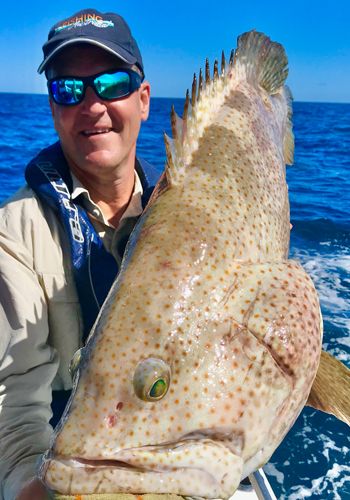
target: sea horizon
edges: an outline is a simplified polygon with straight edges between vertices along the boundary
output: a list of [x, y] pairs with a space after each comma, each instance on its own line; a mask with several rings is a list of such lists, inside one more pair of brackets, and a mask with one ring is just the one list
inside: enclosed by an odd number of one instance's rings
[[[307, 101], [301, 100], [293, 99], [293, 103], [316, 104], [336, 104], [345, 105], [350, 104], [350, 100], [349, 102], [337, 101], [321, 101], [317, 100], [311, 101], [305, 100]], [[18, 92], [4, 91], [0, 91], [0, 94], [9, 95], [31, 95], [48, 97], [48, 93], [36, 92]], [[169, 99], [167, 100], [175, 99], [184, 100], [186, 96], [182, 97], [162, 96], [151, 95], [151, 98], [162, 99]]]

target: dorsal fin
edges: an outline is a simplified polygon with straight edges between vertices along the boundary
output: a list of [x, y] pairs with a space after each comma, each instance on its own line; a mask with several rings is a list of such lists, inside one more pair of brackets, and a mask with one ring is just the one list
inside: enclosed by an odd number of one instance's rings
[[192, 105], [193, 107], [196, 100], [197, 84], [197, 80], [195, 72], [194, 74], [192, 83], [192, 87], [191, 98]]
[[222, 77], [225, 73], [226, 69], [226, 61], [224, 51], [222, 51], [221, 62], [221, 75]]
[[184, 138], [184, 134], [183, 119], [179, 117], [175, 110], [174, 106], [172, 106], [171, 113], [171, 123], [173, 139], [176, 143], [177, 149], [181, 146]]
[[206, 59], [205, 70], [205, 81], [206, 85], [209, 85], [210, 83], [211, 78], [210, 75], [210, 67], [208, 58]]
[[169, 137], [165, 132], [164, 135], [164, 139], [166, 154], [167, 162], [167, 166], [170, 170], [174, 168], [174, 156], [175, 158], [174, 144], [173, 139]]
[[259, 85], [270, 94], [278, 94], [289, 102], [289, 108], [284, 141], [284, 155], [286, 163], [292, 163], [293, 159], [294, 142], [291, 127], [291, 101], [290, 94], [284, 90], [284, 82], [288, 74], [286, 54], [283, 48], [279, 43], [273, 42], [265, 35], [254, 30], [238, 37], [238, 47], [236, 51], [232, 50], [227, 64], [223, 52], [221, 59], [221, 71], [219, 72], [218, 61], [214, 61], [213, 74], [211, 78], [209, 60], [205, 62], [204, 78], [201, 68], [198, 79], [194, 73], [191, 91], [187, 93], [184, 111], [183, 119], [179, 118], [172, 109], [171, 117], [173, 141], [166, 137], [167, 162], [169, 171], [166, 176], [170, 182], [180, 181], [185, 174], [185, 167], [190, 163], [193, 152], [197, 149], [198, 143], [205, 129], [212, 121], [213, 117], [221, 107], [231, 90], [241, 78], [246, 80], [253, 85]]
[[197, 96], [197, 100], [199, 100], [202, 92], [203, 90], [203, 75], [201, 67], [200, 69], [198, 83]]
[[219, 77], [218, 65], [218, 61], [216, 60], [214, 61], [213, 74], [213, 80], [216, 81]]
[[190, 102], [189, 95], [189, 91], [187, 88], [185, 102], [184, 106], [183, 117], [184, 124], [185, 122], [186, 124], [188, 114], [190, 111]]

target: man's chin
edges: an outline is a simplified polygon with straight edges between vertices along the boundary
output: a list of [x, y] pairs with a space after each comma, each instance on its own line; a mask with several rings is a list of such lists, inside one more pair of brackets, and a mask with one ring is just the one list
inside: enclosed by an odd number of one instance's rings
[[75, 144], [68, 148], [62, 147], [70, 169], [74, 175], [84, 183], [82, 177], [105, 177], [110, 179], [116, 175], [119, 177], [119, 173], [130, 164], [130, 169], [134, 167], [134, 162], [136, 146], [127, 148], [121, 144], [117, 137], [113, 138], [112, 145], [110, 140], [106, 141], [86, 141], [80, 137]]
[[123, 163], [123, 159], [119, 157], [113, 156], [108, 152], [104, 151], [99, 151], [90, 153], [81, 158], [77, 159], [74, 163], [69, 165], [72, 172], [77, 177], [83, 182], [82, 178], [91, 177], [103, 177], [105, 176], [109, 178], [119, 170]]

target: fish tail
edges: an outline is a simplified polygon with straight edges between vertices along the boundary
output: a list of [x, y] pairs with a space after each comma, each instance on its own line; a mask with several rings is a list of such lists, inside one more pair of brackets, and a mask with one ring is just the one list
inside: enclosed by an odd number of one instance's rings
[[292, 130], [292, 95], [289, 89], [285, 84], [286, 79], [288, 75], [288, 60], [284, 49], [282, 45], [276, 42], [271, 41], [269, 37], [262, 33], [257, 32], [253, 30], [238, 37], [233, 67], [237, 74], [240, 74], [248, 80], [251, 84], [260, 86], [270, 95], [272, 99], [276, 96], [282, 96], [285, 101], [287, 108], [287, 113], [285, 131], [283, 145], [283, 150], [285, 163], [289, 165], [293, 164], [294, 158], [294, 136]]
[[238, 37], [236, 50], [234, 60], [234, 66], [236, 70], [244, 69], [246, 77], [250, 82], [259, 84], [263, 88], [271, 95], [280, 91], [284, 84], [288, 75], [288, 60], [284, 49], [282, 45], [276, 42], [271, 41], [269, 37], [262, 33], [257, 32], [253, 30]]
[[287, 103], [287, 118], [286, 131], [284, 137], [283, 148], [284, 160], [287, 165], [292, 165], [294, 162], [294, 136], [292, 128], [292, 103], [293, 99], [292, 94], [288, 86], [284, 86], [282, 90]]

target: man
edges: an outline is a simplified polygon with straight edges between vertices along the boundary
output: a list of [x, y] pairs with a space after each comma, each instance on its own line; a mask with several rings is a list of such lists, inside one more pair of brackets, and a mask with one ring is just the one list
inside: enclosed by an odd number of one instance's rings
[[124, 20], [116, 14], [86, 9], [56, 24], [50, 31], [47, 42], [43, 45], [44, 59], [38, 71], [47, 75], [51, 111], [60, 142], [41, 152], [26, 168], [27, 184], [1, 208], [0, 244], [2, 249], [0, 275], [2, 306], [0, 341], [0, 469], [1, 497], [6, 500], [47, 499], [46, 489], [34, 478], [38, 459], [48, 447], [52, 429], [49, 423], [51, 416], [50, 402], [53, 390], [53, 423], [57, 423], [72, 386], [69, 364], [74, 354], [83, 344], [118, 270], [127, 239], [150, 195], [158, 177], [150, 165], [136, 158], [136, 144], [141, 122], [148, 118], [150, 98], [150, 84], [144, 80], [143, 62], [137, 44]]

